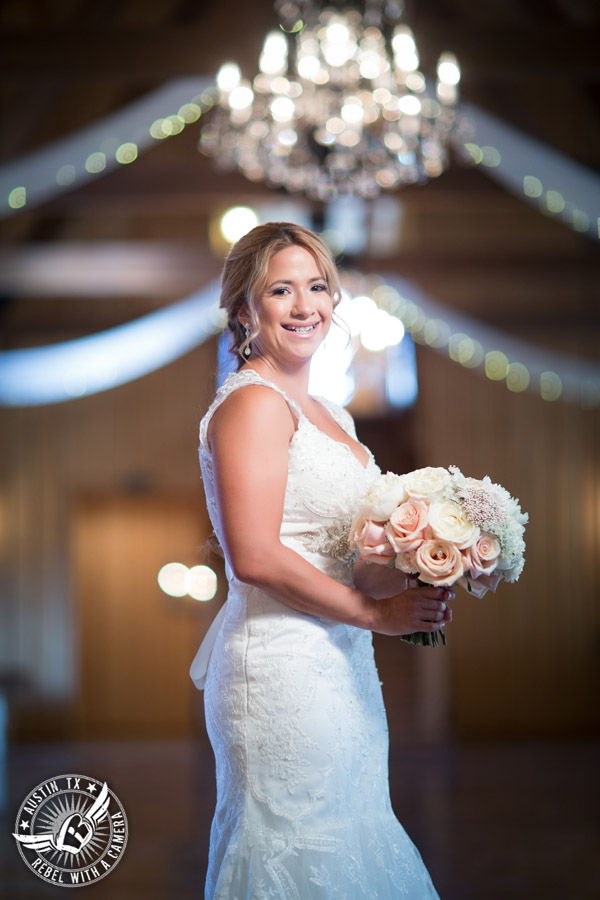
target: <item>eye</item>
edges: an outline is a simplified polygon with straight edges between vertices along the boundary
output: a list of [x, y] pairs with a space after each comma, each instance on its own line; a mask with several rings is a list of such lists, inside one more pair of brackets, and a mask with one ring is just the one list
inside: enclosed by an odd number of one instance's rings
[[325, 284], [316, 284], [312, 286], [312, 290], [315, 290], [319, 292], [324, 291], [328, 291], [328, 286]]
[[277, 295], [278, 296], [282, 295], [286, 292], [286, 288], [282, 287], [277, 287], [279, 288], [275, 288], [272, 292], [273, 295]]

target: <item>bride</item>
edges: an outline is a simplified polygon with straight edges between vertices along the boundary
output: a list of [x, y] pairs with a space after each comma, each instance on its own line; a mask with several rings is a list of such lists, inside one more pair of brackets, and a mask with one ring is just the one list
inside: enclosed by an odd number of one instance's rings
[[422, 859], [392, 811], [389, 795], [387, 722], [372, 646], [372, 631], [393, 635], [439, 630], [452, 616], [446, 604], [454, 595], [433, 587], [411, 588], [377, 601], [354, 587], [350, 564], [331, 555], [332, 535], [341, 533], [372, 476], [380, 472], [369, 450], [357, 441], [352, 418], [341, 406], [308, 395], [310, 359], [327, 333], [340, 292], [338, 276], [328, 249], [314, 233], [292, 223], [270, 223], [254, 228], [232, 248], [223, 270], [221, 304], [227, 311], [233, 351], [239, 353], [240, 369], [226, 379], [200, 425], [200, 459], [210, 518], [226, 558], [229, 598], [206, 637], [190, 670], [196, 685], [205, 690], [206, 724], [216, 759], [217, 803], [211, 833], [205, 900], [392, 900], [438, 898]]

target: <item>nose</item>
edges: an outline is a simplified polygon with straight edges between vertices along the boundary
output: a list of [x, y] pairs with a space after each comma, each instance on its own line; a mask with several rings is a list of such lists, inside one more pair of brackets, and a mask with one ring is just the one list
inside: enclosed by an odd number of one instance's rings
[[301, 288], [296, 292], [292, 311], [293, 314], [303, 318], [310, 316], [314, 311], [315, 307], [314, 300], [314, 296], [308, 288]]

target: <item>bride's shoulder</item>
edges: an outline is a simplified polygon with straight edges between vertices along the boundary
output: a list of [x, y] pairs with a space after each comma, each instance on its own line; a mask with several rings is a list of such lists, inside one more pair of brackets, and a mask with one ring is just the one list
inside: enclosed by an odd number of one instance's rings
[[208, 440], [218, 430], [224, 432], [243, 435], [247, 438], [252, 433], [263, 433], [266, 439], [275, 429], [289, 431], [290, 438], [295, 427], [286, 399], [269, 385], [250, 377], [238, 377], [246, 373], [234, 373], [225, 380], [217, 393], [210, 417], [206, 425], [206, 433]]

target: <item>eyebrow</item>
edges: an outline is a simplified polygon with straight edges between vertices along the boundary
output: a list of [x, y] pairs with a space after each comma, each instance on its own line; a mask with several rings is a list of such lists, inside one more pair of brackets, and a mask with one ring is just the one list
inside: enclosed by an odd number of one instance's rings
[[[279, 279], [267, 286], [267, 290], [279, 284], [286, 285], [293, 285], [295, 281], [291, 280]], [[326, 282], [327, 279], [323, 276], [316, 276], [308, 280], [308, 283], [322, 282], [320, 281]]]

